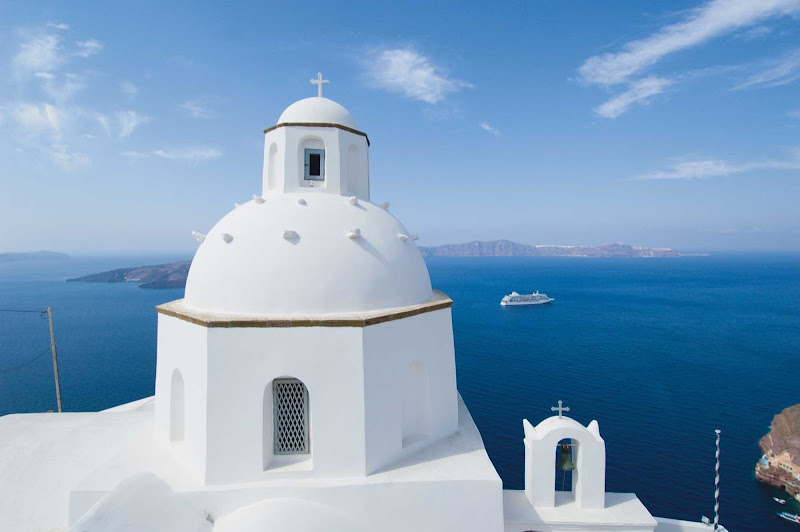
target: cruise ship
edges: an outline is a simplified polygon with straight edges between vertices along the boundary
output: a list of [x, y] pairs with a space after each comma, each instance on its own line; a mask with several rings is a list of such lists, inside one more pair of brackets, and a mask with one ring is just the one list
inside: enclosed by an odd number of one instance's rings
[[501, 301], [501, 306], [530, 305], [544, 304], [554, 301], [554, 298], [550, 298], [545, 294], [537, 292], [531, 294], [521, 295], [514, 291], [510, 294], [503, 297]]

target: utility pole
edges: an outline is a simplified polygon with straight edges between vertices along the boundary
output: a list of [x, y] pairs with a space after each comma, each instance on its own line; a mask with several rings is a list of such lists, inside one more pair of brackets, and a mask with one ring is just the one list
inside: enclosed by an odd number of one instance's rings
[[48, 306], [46, 310], [47, 316], [48, 316], [52, 356], [57, 403], [57, 409], [60, 414], [62, 411], [62, 407], [60, 389], [56, 348], [54, 333], [52, 308]]
[[715, 430], [716, 438], [715, 468], [715, 495], [713, 531], [716, 532], [721, 528], [719, 524], [719, 496], [720, 492], [719, 488], [720, 476], [719, 469], [720, 471], [720, 436], [721, 430]]

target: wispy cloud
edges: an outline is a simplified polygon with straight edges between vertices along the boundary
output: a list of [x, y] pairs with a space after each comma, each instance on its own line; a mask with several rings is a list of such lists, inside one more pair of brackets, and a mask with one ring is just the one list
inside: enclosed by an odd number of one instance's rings
[[751, 76], [735, 87], [733, 88], [737, 90], [752, 88], [759, 88], [774, 87], [787, 84], [799, 78], [800, 76], [800, 49], [797, 49], [784, 57], [777, 61], [772, 61], [773, 64], [768, 68]]
[[55, 144], [52, 148], [51, 155], [55, 164], [65, 171], [72, 172], [82, 170], [89, 166], [91, 160], [88, 154], [80, 152], [71, 152], [67, 146], [63, 144]]
[[429, 58], [410, 48], [386, 49], [374, 54], [364, 65], [369, 84], [374, 87], [401, 94], [407, 98], [433, 104], [437, 103], [445, 99], [447, 95], [473, 86], [462, 80], [450, 77], [444, 69], [434, 64]]
[[[624, 84], [628, 85], [627, 90], [594, 109], [598, 115], [607, 118], [616, 118], [629, 109], [633, 103], [647, 102], [666, 87], [685, 76], [680, 74], [673, 76], [643, 76], [645, 71], [651, 68], [668, 56], [700, 45], [715, 38], [748, 28], [772, 18], [800, 13], [800, 0], [761, 0], [752, 2], [737, 0], [711, 0], [699, 7], [687, 11], [678, 22], [663, 26], [650, 36], [625, 43], [620, 51], [600, 54], [588, 58], [578, 69], [578, 79], [584, 83], [608, 87]], [[769, 29], [762, 25], [750, 30], [750, 38], [769, 34]], [[753, 85], [760, 82], [753, 80]]]
[[222, 156], [222, 152], [214, 148], [202, 147], [198, 148], [189, 148], [174, 150], [157, 150], [153, 152], [153, 155], [170, 160], [194, 163], [220, 158]]
[[179, 105], [191, 118], [205, 119], [213, 117], [212, 107], [217, 99], [212, 97], [199, 97], [187, 101]]
[[762, 38], [772, 33], [772, 28], [764, 25], [759, 25], [761, 26], [756, 26], [743, 31], [736, 34], [735, 37], [746, 41], [758, 39]]
[[20, 103], [15, 106], [12, 112], [17, 134], [26, 147], [49, 158], [55, 165], [65, 171], [75, 171], [83, 169], [89, 165], [90, 157], [87, 153], [73, 152], [63, 140], [63, 133], [69, 113], [51, 104]]
[[18, 50], [12, 60], [15, 76], [19, 79], [25, 79], [29, 76], [41, 79], [53, 79], [53, 73], [68, 63], [71, 57], [87, 58], [100, 52], [103, 48], [103, 44], [94, 39], [76, 42], [74, 47], [65, 46], [58, 30], [68, 29], [68, 25], [49, 23], [44, 28], [40, 27], [36, 29], [19, 29], [21, 37]]
[[698, 8], [690, 10], [684, 20], [663, 27], [651, 36], [625, 44], [621, 52], [601, 54], [587, 59], [578, 71], [584, 81], [595, 84], [610, 85], [622, 83], [662, 60], [666, 56], [698, 45], [716, 37], [750, 26], [771, 17], [787, 15], [800, 12], [800, 2], [796, 0], [766, 0], [752, 1], [730, 0], [713, 0]]
[[86, 81], [84, 76], [78, 74], [70, 73], [37, 72], [34, 76], [42, 80], [44, 92], [53, 100], [58, 103], [62, 104], [73, 98], [79, 92], [84, 89], [86, 85]]
[[594, 109], [595, 113], [602, 117], [612, 119], [616, 118], [628, 110], [632, 105], [639, 104], [647, 104], [655, 96], [663, 92], [673, 82], [667, 79], [651, 76], [632, 83], [628, 90], [612, 98]]
[[635, 177], [634, 180], [664, 180], [701, 179], [727, 176], [754, 171], [765, 170], [800, 170], [800, 149], [796, 149], [790, 158], [779, 160], [768, 160], [740, 163], [733, 163], [722, 160], [716, 160], [712, 159], [685, 161], [677, 163], [667, 169], [644, 174]]
[[500, 130], [492, 126], [487, 122], [481, 122], [479, 125], [482, 129], [495, 136], [499, 136], [500, 134]]
[[130, 81], [123, 81], [120, 85], [120, 90], [125, 94], [132, 97], [138, 93], [138, 87]]
[[[5, 110], [4, 131], [7, 135], [2, 139], [16, 145], [17, 149], [34, 154], [38, 159], [45, 160], [66, 171], [73, 171], [87, 167], [91, 161], [91, 156], [79, 149], [97, 142], [99, 130], [105, 130], [109, 138], [126, 139], [151, 118], [136, 111], [124, 110], [107, 113], [94, 108], [93, 103], [80, 103], [76, 96], [87, 87], [93, 71], [74, 71], [73, 67], [88, 60], [103, 49], [103, 44], [94, 39], [67, 41], [62, 37], [69, 28], [68, 24], [51, 22], [35, 27], [17, 27], [13, 33], [10, 62], [12, 75], [7, 78], [11, 90], [8, 94], [25, 94], [32, 98], [0, 100]], [[132, 84], [121, 88], [129, 93], [136, 88]]]
[[144, 116], [132, 110], [116, 111], [111, 115], [100, 113], [96, 114], [95, 118], [109, 136], [120, 139], [124, 139], [130, 137], [134, 130], [143, 124], [150, 122], [152, 118], [148, 116]]
[[36, 135], [45, 132], [52, 134], [57, 140], [60, 136], [64, 113], [51, 104], [39, 104], [23, 103], [16, 106], [13, 111], [16, 122], [22, 131], [29, 135]]
[[13, 62], [18, 71], [25, 73], [47, 72], [54, 69], [63, 61], [60, 53], [61, 45], [61, 37], [53, 33], [43, 33], [31, 37], [25, 40], [20, 44], [18, 53], [14, 57]]
[[143, 151], [129, 150], [121, 152], [121, 155], [133, 161], [154, 157], [191, 164], [195, 164], [219, 158], [223, 155], [221, 151], [215, 148], [205, 147], [196, 147], [192, 148], [187, 148], [168, 150], [161, 149], [147, 152]]
[[77, 50], [73, 54], [82, 57], [89, 57], [98, 53], [101, 52], [104, 47], [102, 43], [94, 39], [90, 39], [85, 41], [76, 41]]
[[116, 113], [116, 118], [119, 125], [119, 137], [124, 138], [129, 137], [137, 127], [152, 120], [150, 117], [141, 115], [131, 110], [126, 111], [120, 111]]

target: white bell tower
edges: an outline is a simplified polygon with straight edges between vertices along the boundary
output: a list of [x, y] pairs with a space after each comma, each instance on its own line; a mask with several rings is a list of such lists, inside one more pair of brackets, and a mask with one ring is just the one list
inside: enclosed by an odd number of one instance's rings
[[[605, 488], [606, 460], [605, 442], [600, 434], [598, 421], [593, 420], [586, 427], [563, 414], [571, 409], [558, 400], [558, 407], [552, 407], [558, 414], [543, 420], [535, 428], [527, 419], [523, 419], [525, 457], [524, 492], [506, 491], [504, 497], [506, 532], [525, 532], [533, 529], [542, 532], [561, 532], [565, 530], [579, 530], [587, 532], [603, 531], [654, 532], [657, 522], [633, 493], [606, 493]], [[556, 482], [556, 451], [560, 448], [562, 453], [570, 452], [572, 483]], [[562, 485], [561, 491], [555, 488], [556, 484]]]
[[317, 79], [312, 79], [310, 83], [318, 85], [318, 96], [298, 101], [286, 109], [280, 117], [277, 124], [265, 130], [265, 152], [263, 174], [263, 197], [292, 192], [317, 192], [357, 197], [369, 201], [369, 172], [368, 155], [369, 141], [366, 134], [358, 130], [354, 119], [343, 106], [322, 96], [322, 83], [328, 83], [319, 72]]

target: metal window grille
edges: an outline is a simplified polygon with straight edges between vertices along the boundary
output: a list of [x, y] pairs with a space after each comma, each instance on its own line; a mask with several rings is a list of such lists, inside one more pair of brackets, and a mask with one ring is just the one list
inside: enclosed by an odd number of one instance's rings
[[300, 381], [296, 379], [275, 379], [273, 385], [274, 454], [278, 455], [291, 454], [309, 454], [309, 421], [308, 394], [306, 386]]

